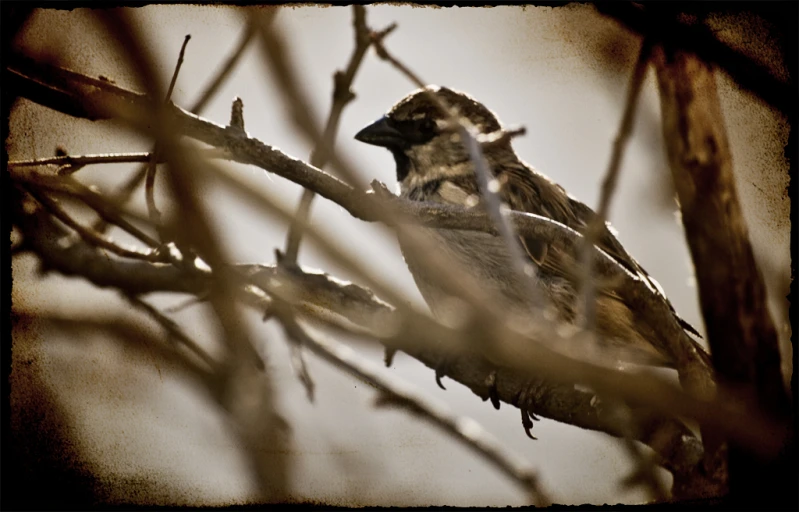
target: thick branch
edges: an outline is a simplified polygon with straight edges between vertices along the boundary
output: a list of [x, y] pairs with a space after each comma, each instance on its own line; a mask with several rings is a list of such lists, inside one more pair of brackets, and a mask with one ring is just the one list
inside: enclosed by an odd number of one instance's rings
[[[715, 367], [723, 381], [742, 393], [739, 399], [754, 410], [764, 410], [774, 417], [790, 421], [791, 405], [783, 383], [777, 333], [768, 311], [765, 285], [754, 258], [747, 227], [737, 196], [730, 151], [713, 73], [710, 67], [693, 54], [665, 46], [656, 60], [663, 116], [663, 128], [672, 175], [680, 202], [687, 241], [695, 266], [701, 305]], [[731, 491], [744, 496], [750, 493], [778, 495], [787, 489], [776, 484], [790, 471], [778, 464], [763, 465], [732, 446], [730, 464]]]

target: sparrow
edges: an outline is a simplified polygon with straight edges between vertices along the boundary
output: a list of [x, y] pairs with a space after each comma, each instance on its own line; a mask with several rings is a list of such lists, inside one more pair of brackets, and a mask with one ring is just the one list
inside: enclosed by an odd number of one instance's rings
[[[447, 117], [429, 96], [431, 92], [481, 134], [499, 133], [502, 127], [496, 116], [485, 106], [468, 95], [445, 87], [429, 86], [413, 92], [395, 104], [385, 115], [356, 134], [355, 140], [388, 149], [394, 157], [400, 196], [409, 200], [431, 202], [475, 208], [480, 207], [481, 199], [472, 158]], [[498, 196], [510, 209], [545, 216], [582, 234], [597, 215], [590, 207], [571, 196], [560, 186], [519, 158], [512, 147], [510, 137], [483, 146], [484, 158], [499, 187]], [[424, 228], [443, 255], [456, 261], [485, 287], [497, 292], [508, 304], [521, 309], [533, 307], [523, 279], [519, 279], [511, 264], [509, 253], [502, 239], [491, 234], [473, 231]], [[612, 283], [597, 286], [595, 314], [595, 331], [599, 338], [614, 346], [627, 348], [635, 361], [658, 366], [674, 367], [672, 359], [657, 340], [658, 333], [636, 315], [635, 309], [614, 291]], [[528, 236], [519, 236], [526, 257], [535, 263], [538, 270], [536, 284], [554, 308], [557, 319], [564, 324], [577, 324], [580, 314], [579, 283], [574, 270], [580, 257], [548, 245], [545, 241]], [[660, 286], [622, 246], [609, 223], [604, 222], [595, 245], [622, 267], [642, 280], [663, 301], [686, 332], [701, 337], [693, 327], [679, 317]], [[418, 256], [403, 249], [407, 265], [422, 295], [434, 314], [441, 314], [448, 303], [448, 293], [440, 288], [418, 261]]]

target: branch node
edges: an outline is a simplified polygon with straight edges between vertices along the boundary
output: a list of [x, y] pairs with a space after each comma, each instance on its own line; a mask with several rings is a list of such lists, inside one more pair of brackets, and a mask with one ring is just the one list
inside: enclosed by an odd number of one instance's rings
[[231, 108], [231, 114], [230, 118], [229, 127], [239, 132], [243, 133], [245, 132], [243, 114], [243, 102], [240, 97], [236, 97], [233, 102]]

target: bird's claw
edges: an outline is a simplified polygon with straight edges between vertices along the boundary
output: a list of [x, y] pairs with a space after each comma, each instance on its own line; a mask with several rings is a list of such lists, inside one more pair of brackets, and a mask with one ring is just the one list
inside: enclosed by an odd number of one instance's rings
[[445, 366], [446, 362], [442, 362], [441, 365], [437, 366], [435, 369], [435, 379], [437, 384], [441, 389], [446, 390], [445, 386], [443, 385], [441, 380], [445, 375], [443, 366]]
[[528, 382], [519, 394], [517, 398], [517, 404], [521, 412], [522, 420], [522, 424], [526, 434], [531, 440], [538, 440], [531, 432], [534, 420], [540, 420], [540, 418], [530, 411], [533, 392], [533, 382]]
[[386, 347], [384, 351], [384, 362], [386, 367], [390, 367], [393, 363], [393, 359], [397, 351], [396, 349], [392, 348]]
[[488, 397], [495, 409], [500, 410], [500, 402], [498, 394], [497, 385], [497, 374], [496, 370], [492, 370], [489, 374], [486, 379], [485, 384], [488, 389]]

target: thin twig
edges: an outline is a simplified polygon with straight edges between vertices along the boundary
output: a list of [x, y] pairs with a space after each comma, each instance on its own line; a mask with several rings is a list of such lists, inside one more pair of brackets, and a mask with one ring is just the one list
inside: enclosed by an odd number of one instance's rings
[[61, 167], [58, 171], [58, 175], [70, 175], [86, 165], [99, 164], [129, 163], [140, 162], [148, 162], [151, 157], [151, 153], [117, 153], [113, 154], [83, 155], [77, 156], [67, 155], [45, 158], [28, 160], [8, 161], [9, 168], [21, 167], [51, 165], [55, 165]]
[[184, 345], [196, 356], [205, 363], [212, 372], [216, 370], [220, 364], [212, 357], [194, 340], [186, 334], [183, 331], [174, 321], [167, 317], [150, 304], [135, 295], [123, 293], [123, 297], [133, 305], [143, 310], [163, 327], [171, 337], [175, 339]]
[[[224, 82], [229, 76], [246, 48], [251, 40], [254, 33], [250, 27], [247, 27], [241, 40], [234, 51], [220, 68], [212, 80], [193, 105], [189, 111], [195, 114], [200, 114], [219, 89]], [[148, 167], [144, 165], [135, 172], [131, 177], [113, 196], [115, 202], [122, 204], [126, 202], [141, 183], [146, 175]], [[101, 220], [92, 227], [97, 230], [102, 232], [105, 228]], [[148, 163], [149, 159], [143, 161]]]
[[167, 91], [165, 97], [166, 102], [170, 101], [172, 96], [178, 75], [183, 63], [184, 59], [185, 51], [188, 43], [191, 38], [191, 34], [187, 34], [185, 37], [181, 47], [176, 65]]
[[[332, 103], [320, 144], [311, 153], [310, 164], [322, 170], [327, 163], [329, 152], [327, 148], [332, 147], [335, 141], [341, 115], [344, 109], [356, 96], [351, 90], [355, 76], [371, 43], [369, 29], [366, 23], [366, 9], [360, 5], [353, 5], [353, 28], [355, 45], [348, 64], [345, 71], [336, 71], [334, 75], [334, 85], [332, 99]], [[296, 263], [302, 236], [302, 232], [299, 227], [309, 217], [311, 205], [315, 196], [315, 191], [308, 189], [304, 189], [296, 214], [297, 222], [292, 222], [289, 228], [284, 255], [284, 260], [286, 264]]]
[[[154, 225], [161, 226], [161, 213], [158, 209], [155, 203], [154, 192], [157, 169], [157, 163], [159, 159], [159, 147], [155, 145], [151, 153], [151, 158], [148, 164], [145, 179], [145, 194], [148, 213]], [[178, 58], [164, 101], [169, 102], [172, 96], [179, 72], [182, 66], [187, 45], [192, 35], [187, 34], [181, 47]], [[159, 235], [163, 242], [164, 238], [159, 230]]]
[[121, 228], [144, 243], [153, 248], [159, 248], [162, 244], [126, 220], [114, 204], [101, 195], [90, 188], [71, 178], [43, 174], [31, 169], [16, 169], [10, 173], [12, 180], [16, 180], [34, 187], [43, 188], [54, 192], [61, 193], [77, 198], [95, 211], [107, 222]]
[[594, 251], [590, 248], [597, 242], [609, 216], [610, 204], [617, 184], [625, 149], [632, 134], [638, 101], [648, 65], [652, 46], [652, 40], [646, 37], [642, 43], [636, 63], [631, 77], [621, 122], [613, 146], [610, 161], [603, 180], [596, 214], [584, 230], [581, 250], [579, 252], [583, 275], [581, 281], [581, 300], [583, 312], [582, 323], [585, 330], [592, 333], [595, 322], [595, 311], [596, 307], [593, 274], [593, 257]]
[[62, 222], [74, 230], [84, 240], [89, 243], [123, 257], [132, 258], [152, 262], [164, 262], [168, 261], [165, 252], [157, 249], [144, 252], [134, 249], [130, 249], [122, 246], [108, 239], [103, 235], [83, 226], [76, 221], [62, 208], [53, 200], [43, 193], [41, 193], [33, 186], [28, 185], [23, 188], [30, 194], [40, 203], [44, 206], [57, 218]]
[[231, 54], [219, 68], [211, 82], [209, 83], [189, 110], [195, 114], [200, 114], [208, 103], [214, 96], [233, 70], [251, 41], [255, 32], [252, 27], [247, 25], [242, 33], [239, 43]]

